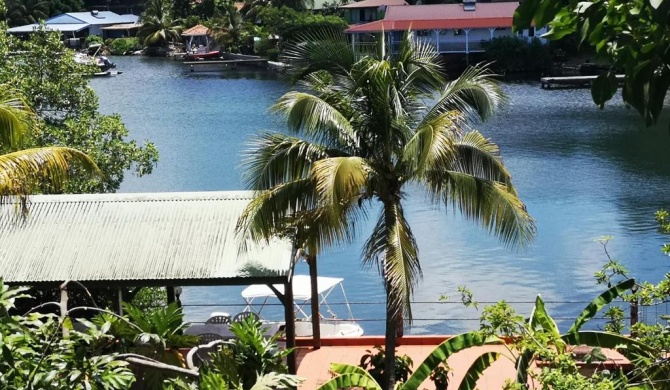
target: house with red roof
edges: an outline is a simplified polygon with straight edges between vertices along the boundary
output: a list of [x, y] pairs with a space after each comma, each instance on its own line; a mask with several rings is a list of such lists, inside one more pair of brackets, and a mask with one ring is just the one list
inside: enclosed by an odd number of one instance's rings
[[[415, 33], [415, 38], [434, 46], [439, 54], [460, 53], [472, 53], [483, 52], [487, 43], [497, 37], [517, 35], [521, 38], [529, 40], [546, 32], [546, 27], [536, 29], [535, 27], [516, 33], [512, 33], [513, 16], [519, 2], [478, 3], [474, 0], [464, 0], [463, 4], [405, 5], [396, 5], [390, 4], [379, 6], [379, 12], [383, 12], [383, 17], [370, 22], [353, 25], [345, 31], [351, 36], [352, 45], [359, 52], [369, 51], [369, 46], [374, 45], [374, 36], [383, 33], [391, 50], [396, 51], [404, 32], [410, 30]], [[366, 0], [359, 3], [388, 3], [395, 0]]]

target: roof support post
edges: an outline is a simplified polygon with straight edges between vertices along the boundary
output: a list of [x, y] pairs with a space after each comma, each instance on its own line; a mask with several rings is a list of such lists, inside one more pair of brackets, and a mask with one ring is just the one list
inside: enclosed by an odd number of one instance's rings
[[292, 284], [292, 278], [287, 282], [285, 283], [284, 294], [284, 301], [286, 328], [285, 327], [286, 336], [286, 347], [292, 351], [287, 357], [288, 370], [289, 374], [297, 374], [296, 355], [295, 348], [296, 344], [295, 337], [295, 318], [293, 309], [294, 303]]
[[439, 35], [439, 31], [441, 30], [436, 29], [434, 31], [433, 29], [435, 36], [435, 48], [437, 53], [440, 54], [440, 48]]
[[121, 316], [123, 316], [124, 312], [123, 311], [123, 288], [119, 287], [118, 290], [117, 313]]
[[466, 62], [469, 66], [469, 35], [470, 29], [464, 29], [464, 30], [466, 37], [466, 44], [465, 48], [466, 58]]
[[320, 324], [320, 312], [319, 305], [320, 295], [318, 292], [318, 288], [317, 256], [310, 254], [307, 258], [309, 269], [311, 293], [311, 305], [312, 327], [313, 349], [320, 349], [321, 345]]
[[166, 287], [167, 293], [167, 301], [168, 305], [176, 301], [176, 296], [175, 287], [173, 286], [168, 286]]
[[493, 40], [495, 28], [489, 28], [490, 34], [490, 38], [491, 42]]

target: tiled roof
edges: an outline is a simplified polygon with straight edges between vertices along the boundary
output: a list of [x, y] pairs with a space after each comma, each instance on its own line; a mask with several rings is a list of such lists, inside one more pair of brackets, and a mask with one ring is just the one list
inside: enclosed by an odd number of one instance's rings
[[403, 6], [408, 5], [405, 0], [364, 0], [362, 1], [355, 2], [345, 5], [344, 5], [339, 8], [347, 8], [351, 9], [362, 8], [368, 8], [384, 6]]
[[136, 285], [148, 281], [156, 283], [179, 283], [183, 285], [198, 281], [203, 284], [231, 284], [247, 278], [273, 278], [275, 284], [288, 277], [292, 264], [292, 244], [284, 240], [272, 240], [268, 243], [248, 244], [248, 250], [240, 253], [240, 242], [235, 230], [237, 220], [253, 196], [251, 191], [229, 191], [221, 192], [63, 195], [37, 195], [30, 198], [29, 215], [23, 218], [11, 202], [0, 206], [0, 276], [5, 282], [30, 284], [62, 282], [66, 280], [76, 280], [84, 283]]
[[197, 25], [192, 27], [184, 31], [181, 35], [184, 36], [200, 36], [207, 35], [209, 31], [210, 30], [206, 27], [200, 24]]
[[502, 3], [477, 3], [475, 11], [464, 11], [462, 4], [447, 4], [404, 6], [389, 6], [386, 11], [384, 19], [350, 28], [345, 32], [352, 33], [387, 31], [405, 31], [409, 29], [416, 30], [449, 29], [482, 28], [511, 27], [514, 12], [518, 6], [518, 2], [504, 2]]

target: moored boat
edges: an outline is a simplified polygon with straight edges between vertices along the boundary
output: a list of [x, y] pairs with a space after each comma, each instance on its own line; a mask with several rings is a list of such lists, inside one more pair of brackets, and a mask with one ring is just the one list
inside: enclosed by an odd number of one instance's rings
[[[353, 314], [345, 293], [342, 278], [319, 276], [317, 280], [317, 288], [320, 307], [320, 329], [321, 337], [353, 337], [362, 336], [364, 332], [363, 328], [353, 319]], [[293, 293], [296, 319], [295, 330], [297, 337], [312, 337], [312, 328], [311, 315], [308, 310], [312, 296], [310, 279], [309, 275], [294, 275], [293, 280]], [[241, 294], [246, 304], [245, 311], [251, 311], [257, 314], [262, 318], [263, 309], [270, 299], [276, 299], [276, 295], [269, 286], [260, 284], [249, 286], [243, 290]], [[339, 285], [343, 301], [348, 311], [348, 319], [342, 319], [337, 317], [327, 299], [337, 289]], [[279, 293], [284, 294], [284, 285], [273, 285]], [[330, 318], [324, 317], [324, 313], [330, 314]], [[258, 305], [254, 304], [258, 301], [263, 301]]]
[[217, 59], [221, 57], [221, 52], [219, 51], [211, 51], [207, 52], [185, 53], [184, 59], [188, 61], [199, 60], [210, 60]]

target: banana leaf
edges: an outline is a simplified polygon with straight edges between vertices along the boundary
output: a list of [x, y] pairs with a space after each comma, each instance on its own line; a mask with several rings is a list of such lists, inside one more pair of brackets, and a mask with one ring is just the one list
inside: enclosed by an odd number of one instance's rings
[[381, 390], [381, 386], [373, 379], [367, 371], [357, 366], [345, 364], [333, 363], [331, 366], [331, 371], [337, 374], [337, 376], [319, 386], [317, 390], [332, 390], [345, 389], [353, 387], [358, 387], [367, 390]]
[[464, 378], [459, 387], [459, 390], [476, 390], [476, 383], [483, 373], [491, 364], [497, 360], [500, 354], [493, 352], [488, 352], [478, 357], [473, 363], [468, 370]]
[[425, 359], [408, 380], [403, 387], [403, 389], [419, 389], [420, 385], [429, 377], [432, 371], [436, 368], [452, 354], [467, 348], [489, 344], [499, 344], [503, 341], [497, 337], [485, 336], [478, 332], [469, 332], [458, 335], [447, 340], [435, 348], [431, 354]]
[[598, 312], [602, 308], [610, 303], [616, 298], [626, 291], [632, 288], [635, 284], [635, 279], [628, 279], [607, 290], [591, 302], [582, 312], [577, 318], [571, 327], [568, 331], [568, 334], [578, 332], [580, 328]]

